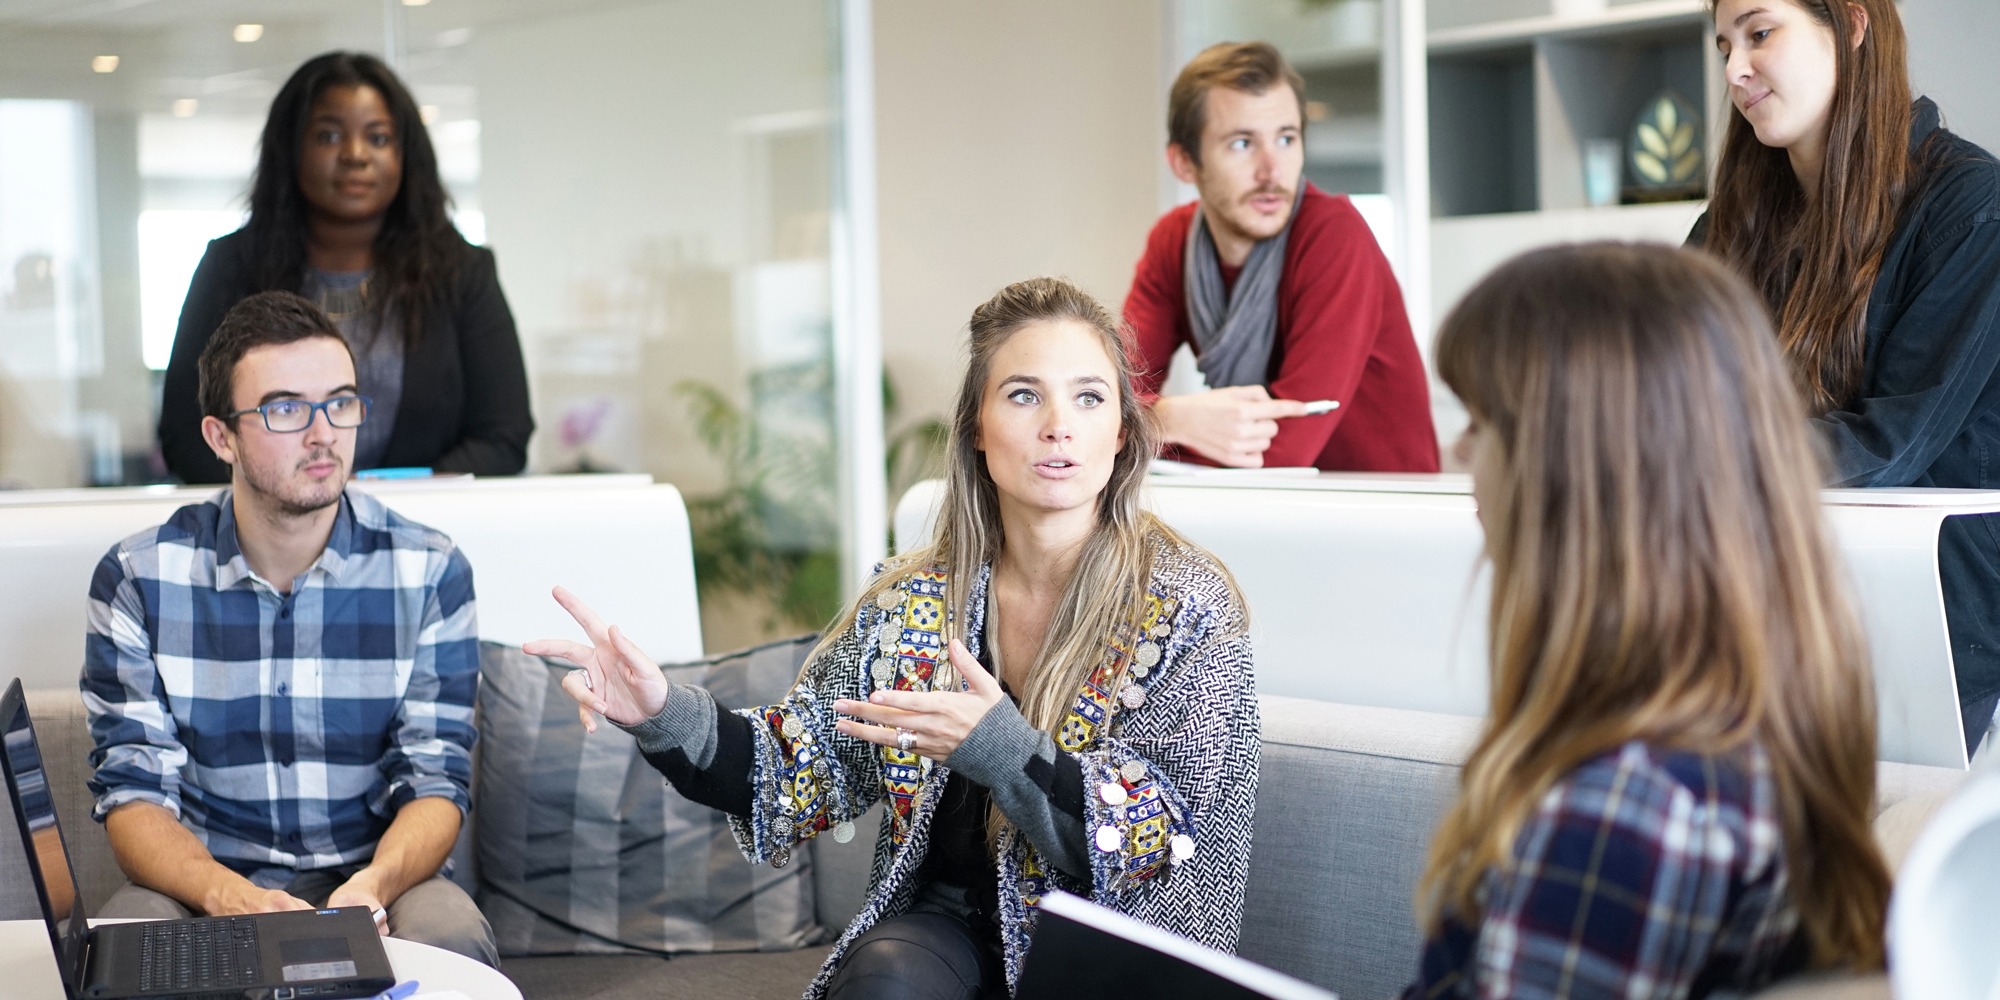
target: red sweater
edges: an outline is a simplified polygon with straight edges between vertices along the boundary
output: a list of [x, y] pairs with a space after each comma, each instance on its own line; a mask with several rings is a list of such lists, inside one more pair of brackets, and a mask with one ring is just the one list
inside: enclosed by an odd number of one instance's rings
[[[1341, 406], [1329, 414], [1280, 420], [1278, 432], [1264, 458], [1265, 466], [1309, 466], [1338, 471], [1436, 472], [1440, 456], [1430, 410], [1427, 374], [1410, 329], [1398, 284], [1368, 225], [1344, 195], [1330, 195], [1308, 184], [1291, 230], [1279, 286], [1277, 336], [1266, 386], [1273, 397], [1306, 401], [1335, 398]], [[1152, 229], [1125, 304], [1124, 319], [1133, 333], [1138, 391], [1147, 399], [1157, 397], [1177, 345], [1194, 341], [1184, 302], [1183, 253], [1198, 202], [1171, 209]], [[1225, 281], [1233, 286], [1235, 270], [1224, 268]]]

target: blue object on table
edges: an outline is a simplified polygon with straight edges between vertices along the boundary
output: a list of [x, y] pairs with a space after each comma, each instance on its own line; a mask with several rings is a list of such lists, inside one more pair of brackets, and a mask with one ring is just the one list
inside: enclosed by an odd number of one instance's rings
[[381, 480], [423, 478], [433, 476], [433, 469], [428, 467], [388, 467], [363, 470], [356, 473], [356, 478]]
[[409, 980], [400, 983], [377, 995], [373, 1000], [402, 1000], [414, 994], [419, 987], [419, 980]]

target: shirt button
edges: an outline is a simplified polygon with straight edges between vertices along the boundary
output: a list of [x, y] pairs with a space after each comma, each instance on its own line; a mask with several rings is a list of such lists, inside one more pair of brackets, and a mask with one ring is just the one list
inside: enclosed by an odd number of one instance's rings
[[278, 695], [283, 696], [288, 694], [289, 686], [287, 682], [282, 682], [277, 685], [276, 691]]
[[297, 844], [302, 841], [302, 835], [298, 832], [295, 831], [288, 834], [288, 840], [292, 843]]
[[294, 759], [289, 756], [284, 756], [279, 759], [279, 762], [282, 767], [291, 767], [294, 763]]

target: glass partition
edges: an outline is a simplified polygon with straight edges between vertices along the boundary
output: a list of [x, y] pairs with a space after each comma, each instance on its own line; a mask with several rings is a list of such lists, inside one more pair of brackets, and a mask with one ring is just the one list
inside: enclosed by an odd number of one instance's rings
[[841, 596], [831, 225], [838, 201], [840, 3], [561, 0], [240, 2], [160, 0], [143, 4], [10, 4], [0, 9], [0, 485], [19, 489], [164, 481], [155, 439], [159, 386], [190, 277], [208, 242], [241, 226], [260, 128], [277, 89], [306, 58], [339, 47], [384, 55], [420, 102], [462, 235], [493, 250], [526, 358], [537, 430], [530, 444], [529, 472], [642, 471], [680, 487], [691, 505], [709, 646], [723, 648], [819, 626]]

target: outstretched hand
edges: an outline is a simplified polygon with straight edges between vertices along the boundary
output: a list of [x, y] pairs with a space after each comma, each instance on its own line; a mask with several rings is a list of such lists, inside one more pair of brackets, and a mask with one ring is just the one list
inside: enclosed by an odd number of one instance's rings
[[841, 719], [835, 724], [839, 733], [880, 745], [896, 747], [903, 732], [913, 736], [907, 749], [939, 761], [949, 758], [990, 709], [1005, 696], [999, 683], [977, 662], [960, 640], [952, 640], [947, 650], [952, 664], [966, 683], [966, 690], [921, 692], [886, 690], [873, 692], [867, 701], [835, 700], [834, 712], [864, 720]]
[[592, 609], [560, 585], [553, 590], [554, 599], [580, 624], [589, 639], [589, 645], [561, 639], [534, 640], [523, 644], [523, 650], [532, 655], [554, 657], [579, 667], [564, 678], [562, 687], [579, 705], [579, 716], [587, 732], [596, 732], [595, 713], [621, 725], [635, 725], [655, 716], [664, 708], [672, 685], [653, 661], [615, 626], [607, 626]]

